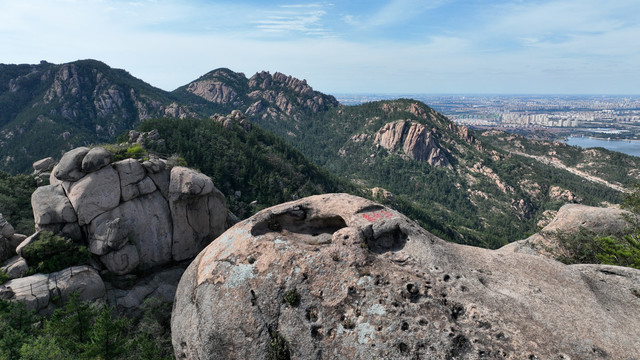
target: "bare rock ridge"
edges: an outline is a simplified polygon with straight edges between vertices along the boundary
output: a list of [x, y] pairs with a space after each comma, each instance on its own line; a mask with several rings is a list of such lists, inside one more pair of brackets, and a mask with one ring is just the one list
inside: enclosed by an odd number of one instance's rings
[[316, 113], [340, 105], [333, 96], [325, 95], [312, 89], [305, 80], [301, 80], [277, 72], [273, 74], [264, 71], [257, 73], [248, 79], [241, 73], [235, 73], [227, 69], [217, 69], [186, 85], [185, 91], [198, 96], [212, 103], [231, 106], [235, 109], [239, 109], [249, 117], [260, 119], [284, 119], [292, 116], [297, 122], [301, 120], [304, 112]]
[[[66, 153], [52, 170], [49, 185], [37, 187], [31, 199], [37, 231], [18, 245], [8, 246], [11, 242], [15, 243], [14, 234], [4, 227], [2, 236], [12, 241], [0, 241], [1, 253], [11, 252], [15, 256], [7, 266], [12, 269], [18, 264], [24, 264], [21, 270], [9, 274], [14, 279], [0, 288], [0, 297], [23, 301], [33, 306], [33, 310], [46, 311], [49, 307], [49, 293], [55, 289], [69, 295], [64, 291], [82, 288], [84, 299], [106, 298], [116, 306], [137, 307], [145, 298], [153, 293], [167, 301], [172, 301], [177, 282], [183, 270], [178, 264], [197, 255], [200, 250], [228, 228], [233, 221], [228, 212], [224, 196], [213, 184], [210, 178], [189, 168], [168, 165], [166, 160], [155, 158], [147, 160], [127, 159], [113, 162], [109, 150], [98, 148], [78, 148]], [[77, 267], [59, 274], [39, 274], [23, 278], [27, 261], [21, 258], [25, 246], [38, 239], [45, 230], [61, 235], [86, 246], [92, 256], [91, 266]], [[156, 275], [125, 288], [102, 282], [100, 275], [135, 278], [133, 274], [142, 270]], [[3, 255], [3, 261], [10, 256]]]
[[[640, 344], [640, 270], [600, 265], [565, 265], [542, 256], [510, 251], [496, 251], [448, 243], [432, 235], [401, 214], [368, 200], [344, 194], [327, 194], [307, 198], [266, 209], [229, 229], [200, 253], [184, 273], [177, 290], [172, 317], [173, 343], [177, 359], [263, 359], [277, 352], [286, 358], [307, 359], [481, 359], [640, 359], [637, 350]], [[564, 217], [569, 221], [580, 220], [575, 217]]]
[[449, 162], [442, 149], [440, 148], [429, 130], [425, 125], [416, 122], [401, 120], [385, 124], [375, 135], [374, 142], [389, 151], [394, 151], [401, 148], [405, 155], [412, 159], [420, 161], [425, 161], [431, 165], [438, 166], [448, 166]]

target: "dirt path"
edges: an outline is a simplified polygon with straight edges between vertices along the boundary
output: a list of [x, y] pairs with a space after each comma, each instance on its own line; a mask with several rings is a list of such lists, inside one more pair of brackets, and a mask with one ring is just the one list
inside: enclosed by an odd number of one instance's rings
[[558, 161], [554, 161], [550, 159], [543, 156], [537, 156], [515, 151], [511, 151], [511, 153], [534, 159], [542, 163], [553, 166], [557, 168], [562, 169], [579, 176], [590, 181], [604, 185], [618, 191], [629, 194], [630, 190], [618, 184], [612, 183], [600, 178], [589, 174], [575, 168], [569, 167], [565, 165]]

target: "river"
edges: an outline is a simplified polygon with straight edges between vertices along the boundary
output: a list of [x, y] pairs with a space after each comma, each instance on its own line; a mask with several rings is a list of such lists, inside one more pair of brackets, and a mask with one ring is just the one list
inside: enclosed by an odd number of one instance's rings
[[566, 142], [568, 145], [577, 146], [584, 148], [602, 147], [606, 149], [640, 157], [640, 141], [618, 140], [611, 140], [595, 139], [587, 137], [569, 137]]

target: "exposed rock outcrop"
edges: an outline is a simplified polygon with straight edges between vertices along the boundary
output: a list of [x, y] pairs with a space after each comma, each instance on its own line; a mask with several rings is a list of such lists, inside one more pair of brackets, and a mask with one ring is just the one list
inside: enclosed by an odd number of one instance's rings
[[[154, 279], [153, 273], [160, 268], [175, 267], [175, 271], [182, 271], [181, 262], [191, 258], [226, 229], [233, 218], [227, 210], [225, 197], [214, 185], [210, 178], [194, 170], [183, 167], [169, 168], [165, 160], [154, 158], [141, 162], [135, 158], [111, 162], [111, 154], [103, 148], [83, 148], [64, 155], [52, 174], [53, 185], [38, 187], [31, 197], [37, 233], [23, 240], [19, 246], [4, 246], [10, 242], [0, 240], [0, 253], [2, 261], [16, 254], [21, 255], [23, 247], [38, 239], [43, 229], [67, 237], [84, 246], [94, 255], [90, 266], [86, 271], [96, 273], [81, 281], [87, 286], [101, 286], [102, 291], [93, 291], [97, 297], [104, 297], [106, 287], [98, 274], [120, 277], [134, 277], [127, 286], [141, 287], [133, 298], [121, 293], [133, 290], [109, 284], [110, 292], [108, 300], [115, 305], [142, 303], [141, 294], [152, 294], [158, 290], [148, 283]], [[27, 299], [16, 293], [15, 297], [5, 294], [16, 291], [16, 287], [42, 285], [48, 280], [41, 275], [17, 279], [25, 273], [24, 260], [17, 256], [4, 265], [13, 280], [0, 288], [3, 297], [19, 300]], [[46, 312], [50, 304], [43, 291], [43, 296], [37, 295], [33, 310]], [[173, 283], [155, 284], [163, 287], [162, 298], [169, 298], [177, 285], [177, 277]], [[142, 271], [153, 274], [148, 279], [138, 279], [134, 274]], [[10, 230], [5, 226], [2, 235]], [[101, 285], [85, 283], [96, 281]]]
[[576, 204], [568, 204], [561, 207], [554, 218], [539, 232], [531, 236], [524, 240], [517, 241], [509, 244], [500, 249], [500, 251], [509, 252], [519, 252], [546, 256], [552, 258], [557, 255], [566, 254], [566, 250], [559, 247], [556, 238], [556, 233], [565, 234], [575, 234], [583, 229], [600, 236], [621, 235], [629, 225], [623, 216], [626, 211], [615, 208], [602, 208]]
[[265, 359], [270, 351], [278, 350], [292, 358], [355, 359], [460, 359], [465, 358], [548, 359], [561, 357], [565, 359], [638, 359], [640, 323], [640, 296], [640, 271], [616, 266], [586, 265], [567, 266], [547, 258], [510, 251], [495, 251], [448, 243], [432, 235], [401, 214], [367, 200], [343, 194], [331, 194], [312, 197], [266, 209], [230, 229], [200, 253], [184, 274], [179, 285], [172, 316], [172, 335], [177, 359]]
[[444, 152], [437, 143], [430, 130], [422, 124], [415, 122], [402, 120], [398, 120], [384, 125], [375, 135], [374, 142], [391, 152], [401, 148], [406, 156], [412, 159], [420, 161], [425, 161], [431, 165], [438, 166], [449, 166], [449, 161]]
[[97, 271], [89, 266], [85, 265], [68, 268], [61, 271], [49, 274], [38, 274], [22, 278], [18, 278], [11, 281], [0, 287], [0, 298], [7, 300], [24, 302], [29, 310], [38, 311], [42, 313], [50, 313], [54, 310], [55, 302], [61, 303], [69, 299], [72, 293], [77, 292], [79, 295], [79, 299], [89, 301], [103, 299], [105, 295], [105, 285]]

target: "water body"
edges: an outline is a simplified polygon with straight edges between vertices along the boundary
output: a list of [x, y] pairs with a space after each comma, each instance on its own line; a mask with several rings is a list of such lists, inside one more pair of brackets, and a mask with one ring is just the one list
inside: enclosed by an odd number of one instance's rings
[[606, 149], [623, 153], [634, 156], [640, 157], [640, 141], [618, 140], [609, 140], [595, 139], [587, 137], [569, 137], [566, 142], [568, 145], [577, 146], [584, 148], [602, 147]]

